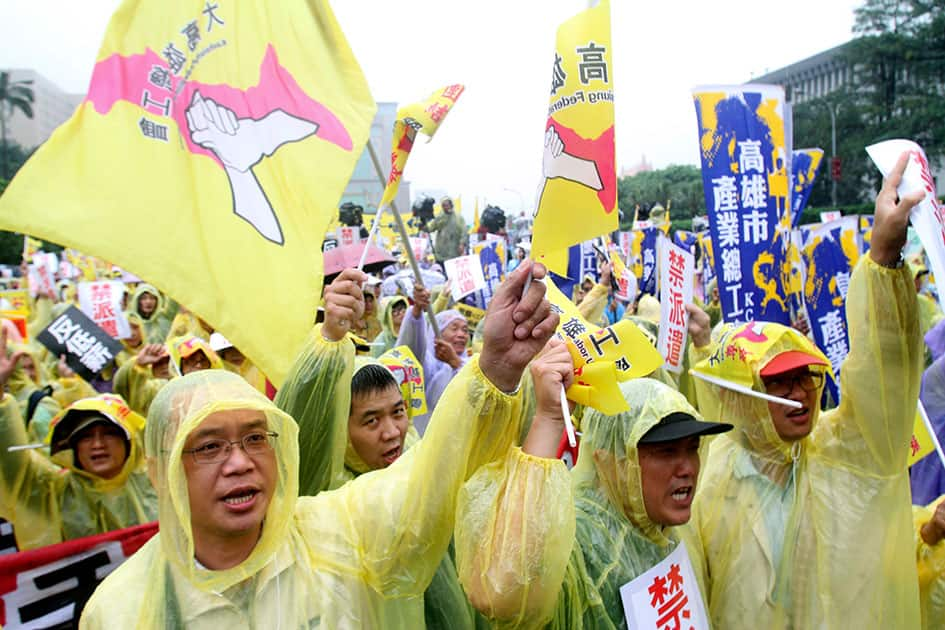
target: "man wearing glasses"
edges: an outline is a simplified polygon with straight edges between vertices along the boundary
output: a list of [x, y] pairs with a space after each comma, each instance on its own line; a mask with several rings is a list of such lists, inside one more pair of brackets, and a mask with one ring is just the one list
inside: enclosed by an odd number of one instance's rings
[[[922, 196], [914, 193], [899, 199], [896, 192], [908, 156], [904, 155], [876, 198], [872, 250], [861, 258], [851, 277], [846, 305], [851, 350], [841, 367], [839, 406], [822, 412], [819, 404], [828, 365], [825, 357], [802, 333], [778, 324], [751, 322], [725, 331], [692, 370], [709, 371], [726, 363], [731, 382], [751, 385], [753, 396], [733, 387], [699, 390], [699, 406], [718, 404], [718, 419], [736, 428], [713, 442], [688, 527], [693, 529], [705, 560], [707, 602], [713, 628], [914, 628], [920, 626], [907, 459], [917, 401], [922, 356], [914, 286], [901, 257], [910, 210]], [[693, 334], [694, 346], [702, 346], [706, 337]]]

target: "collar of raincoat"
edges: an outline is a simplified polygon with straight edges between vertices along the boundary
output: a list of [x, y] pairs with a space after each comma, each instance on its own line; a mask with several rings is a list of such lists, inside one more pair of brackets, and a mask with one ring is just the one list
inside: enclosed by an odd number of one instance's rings
[[[202, 370], [170, 381], [160, 391], [150, 406], [145, 433], [145, 449], [153, 484], [157, 490], [161, 549], [168, 562], [195, 587], [208, 592], [221, 592], [236, 584], [255, 576], [269, 563], [289, 535], [298, 496], [299, 461], [298, 430], [296, 422], [238, 375], [222, 370]], [[217, 412], [246, 409], [257, 410], [265, 415], [269, 430], [278, 434], [275, 443], [277, 482], [270, 501], [260, 539], [248, 558], [235, 567], [217, 572], [196, 568], [187, 480], [182, 461], [182, 450], [187, 438], [209, 415]]]
[[[600, 492], [606, 497], [609, 508], [623, 515], [645, 538], [662, 547], [673, 545], [666, 528], [652, 521], [646, 512], [642, 490], [642, 480], [637, 447], [640, 438], [664, 417], [675, 412], [687, 413], [700, 420], [701, 416], [678, 391], [650, 378], [640, 378], [620, 383], [620, 389], [629, 406], [629, 410], [609, 417], [594, 409], [587, 409], [582, 422], [583, 432], [580, 457], [573, 471], [573, 483], [576, 494], [586, 490]], [[707, 447], [704, 439], [699, 450], [700, 460], [704, 462]], [[612, 456], [603, 458], [594, 456], [595, 451], [604, 451]]]
[[[694, 370], [729, 380], [761, 392], [766, 391], [759, 372], [769, 361], [782, 352], [793, 350], [801, 351], [820, 358], [829, 365], [829, 361], [809, 339], [793, 328], [774, 323], [751, 322], [737, 326], [721, 327], [719, 339], [714, 342], [709, 356], [694, 366]], [[783, 478], [786, 468], [798, 454], [796, 449], [805, 450], [810, 435], [792, 445], [782, 440], [776, 431], [766, 400], [724, 388], [712, 386], [720, 402], [719, 420], [733, 424], [735, 428], [724, 439], [732, 439], [752, 454], [754, 462], [759, 469], [776, 480]], [[819, 418], [819, 403], [811, 412], [812, 433]], [[818, 402], [823, 388], [820, 388], [817, 398]]]
[[205, 355], [210, 363], [211, 369], [224, 369], [223, 363], [219, 356], [210, 346], [208, 342], [194, 335], [188, 334], [171, 340], [167, 343], [169, 352], [173, 365], [177, 366], [178, 370], [182, 370], [181, 359], [187, 357], [198, 351], [202, 351]]
[[405, 297], [398, 295], [383, 298], [382, 305], [382, 315], [381, 322], [383, 329], [392, 335], [396, 336], [396, 332], [393, 327], [392, 315], [393, 307], [399, 303], [403, 303], [405, 307], [409, 307], [409, 302]]
[[[149, 322], [152, 318], [163, 310], [165, 306], [165, 299], [163, 295], [157, 288], [150, 284], [146, 283], [141, 283], [136, 288], [131, 298], [129, 305], [129, 309], [141, 315], [142, 319]], [[154, 310], [150, 316], [146, 318], [138, 312], [138, 299], [145, 293], [150, 293], [157, 298], [157, 304]]]
[[[373, 470], [356, 452], [351, 442], [346, 418], [345, 426], [346, 446], [344, 463], [346, 468], [352, 472], [355, 476], [369, 472]], [[409, 413], [409, 403], [408, 406], [408, 427], [403, 446], [403, 453], [419, 441], [420, 437], [413, 425], [412, 418]], [[377, 365], [389, 369], [376, 359], [368, 356], [356, 355], [352, 376], [364, 367], [370, 364]]]
[[71, 412], [84, 411], [95, 411], [122, 427], [129, 437], [129, 453], [119, 474], [110, 479], [104, 479], [77, 467], [74, 450], [69, 447], [52, 456], [53, 461], [89, 482], [97, 491], [108, 492], [122, 487], [132, 473], [141, 469], [144, 462], [144, 455], [141, 440], [146, 420], [137, 413], [131, 410], [120, 396], [109, 394], [103, 394], [99, 396], [79, 400], [57, 413], [50, 422], [49, 430], [44, 441], [50, 445], [57, 428]]

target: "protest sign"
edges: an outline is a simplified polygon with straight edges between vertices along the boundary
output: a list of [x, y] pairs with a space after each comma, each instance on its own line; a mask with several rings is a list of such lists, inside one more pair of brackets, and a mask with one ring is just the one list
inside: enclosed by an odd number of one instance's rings
[[621, 586], [619, 590], [629, 630], [673, 629], [708, 630], [709, 625], [704, 604], [684, 542], [680, 542], [676, 549], [658, 564], [628, 583]]
[[9, 289], [0, 291], [0, 309], [7, 311], [11, 311], [20, 312], [25, 314], [29, 314], [29, 302], [28, 291], [24, 289]]
[[653, 227], [653, 222], [649, 220], [635, 220], [632, 225], [632, 229], [636, 231], [641, 231]]
[[28, 265], [28, 276], [30, 297], [35, 297], [41, 296], [56, 300], [55, 284], [54, 277], [55, 267], [50, 268], [47, 264], [47, 260], [40, 252], [33, 256], [33, 263]]
[[414, 255], [414, 259], [420, 261], [424, 260], [429, 249], [429, 238], [426, 236], [421, 236], [417, 237], [409, 237], [410, 245]]
[[824, 153], [822, 149], [816, 148], [793, 150], [792, 163], [792, 201], [791, 205], [792, 221], [792, 227], [796, 228], [799, 224], [802, 212], [806, 206], [814, 184]]
[[695, 262], [692, 254], [673, 244], [665, 241], [660, 254], [660, 293], [661, 315], [657, 348], [665, 360], [665, 367], [672, 372], [680, 373], [683, 366], [689, 315], [684, 306], [692, 303]]
[[467, 323], [467, 328], [470, 338], [472, 338], [476, 328], [485, 315], [485, 310], [461, 302], [454, 305], [454, 308], [465, 316]]
[[423, 367], [407, 345], [394, 347], [383, 354], [377, 359], [390, 370], [401, 390], [402, 396], [411, 417], [422, 414], [427, 413]]
[[938, 291], [939, 305], [945, 304], [945, 207], [938, 205], [935, 186], [924, 150], [917, 143], [907, 140], [897, 139], [884, 141], [866, 148], [867, 153], [886, 178], [903, 152], [908, 152], [910, 157], [897, 191], [901, 196], [922, 189], [926, 195], [913, 209], [910, 216], [911, 223], [919, 237], [928, 257]]
[[451, 282], [451, 293], [454, 301], [458, 301], [471, 293], [482, 289], [487, 285], [478, 256], [474, 255], [468, 255], [447, 260], [444, 264], [447, 275]]
[[790, 210], [789, 151], [785, 130], [784, 90], [781, 86], [747, 84], [736, 86], [707, 86], [693, 90], [698, 126], [704, 190], [715, 254], [716, 273], [724, 320], [730, 323], [760, 320], [790, 325], [790, 314], [782, 278], [789, 236], [787, 214]]
[[55, 358], [66, 354], [66, 362], [69, 367], [87, 381], [91, 380], [113, 361], [122, 348], [121, 343], [115, 340], [76, 307], [71, 307], [54, 320], [37, 336], [37, 340], [45, 346]]
[[506, 257], [504, 239], [488, 239], [487, 240], [475, 243], [471, 248], [474, 255], [478, 256], [486, 284], [484, 288], [465, 297], [462, 301], [480, 309], [486, 309], [492, 298], [505, 276], [504, 270]]
[[57, 628], [78, 627], [78, 619], [85, 604], [100, 582], [157, 533], [159, 525], [155, 522], [21, 552], [0, 556], [0, 624], [5, 628]]
[[354, 245], [360, 242], [360, 231], [358, 227], [344, 226], [337, 228], [336, 233], [338, 246], [346, 246]]
[[841, 211], [828, 211], [826, 212], [820, 212], [820, 218], [822, 223], [826, 223], [838, 220], [842, 217]]
[[122, 339], [130, 336], [130, 328], [122, 310], [122, 300], [125, 289], [123, 283], [119, 281], [101, 281], [99, 282], [80, 282], [77, 291], [81, 310], [109, 335], [114, 338]]

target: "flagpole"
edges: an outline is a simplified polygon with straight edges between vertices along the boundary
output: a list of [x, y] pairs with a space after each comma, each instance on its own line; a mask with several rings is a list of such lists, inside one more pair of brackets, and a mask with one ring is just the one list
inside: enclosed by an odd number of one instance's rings
[[[417, 285], [423, 287], [423, 284], [419, 266], [414, 256], [406, 230], [399, 212], [393, 200], [391, 200], [390, 205], [395, 222], [395, 226], [400, 236], [415, 277], [415, 281]], [[367, 147], [378, 178], [382, 187], [386, 185], [386, 181], [381, 164], [377, 156], [372, 140], [368, 138], [367, 143]], [[426, 308], [427, 316], [436, 337], [440, 337], [440, 332], [437, 325], [434, 310], [433, 312], [432, 304], [428, 304]]]
[[710, 383], [740, 393], [794, 408], [802, 408], [803, 404], [797, 401], [779, 397], [756, 391], [752, 389], [725, 379], [713, 377], [694, 370], [689, 370], [691, 375]]

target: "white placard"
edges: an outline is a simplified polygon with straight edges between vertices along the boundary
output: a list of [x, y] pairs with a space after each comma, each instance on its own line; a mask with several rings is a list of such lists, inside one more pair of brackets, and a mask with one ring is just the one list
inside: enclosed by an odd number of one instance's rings
[[356, 244], [360, 242], [360, 227], [342, 226], [337, 228], [336, 233], [339, 246], [348, 246]]
[[482, 269], [479, 255], [469, 255], [450, 259], [445, 261], [445, 270], [451, 282], [451, 293], [454, 300], [458, 301], [469, 294], [486, 287], [486, 281]]
[[677, 548], [658, 564], [633, 580], [620, 587], [620, 594], [629, 630], [646, 630], [670, 628], [684, 628], [688, 630], [708, 630], [709, 626], [703, 601], [685, 545], [681, 541]]
[[898, 189], [900, 196], [921, 189], [925, 191], [925, 198], [912, 209], [910, 220], [921, 241], [929, 260], [938, 290], [940, 305], [945, 303], [945, 207], [939, 206], [935, 193], [935, 187], [925, 153], [919, 145], [909, 140], [896, 139], [875, 144], [866, 148], [867, 153], [885, 177], [893, 169], [902, 153], [909, 152], [910, 158]]
[[821, 222], [826, 223], [841, 219], [842, 215], [840, 211], [830, 211], [826, 212], [821, 212], [820, 214]]
[[131, 334], [129, 325], [122, 310], [122, 299], [125, 288], [123, 283], [119, 281], [99, 281], [95, 282], [80, 282], [77, 286], [79, 305], [83, 313], [91, 319], [111, 337], [121, 339], [128, 338]]
[[410, 245], [416, 260], [421, 261], [425, 259], [426, 254], [428, 247], [428, 237], [424, 236], [418, 237], [409, 237]]
[[693, 255], [665, 239], [660, 248], [660, 291], [661, 317], [657, 349], [665, 359], [665, 368], [679, 374], [682, 370], [686, 345], [687, 329], [689, 316], [684, 306], [693, 302], [693, 280], [695, 269], [695, 263]]
[[647, 229], [653, 227], [653, 222], [648, 219], [646, 220], [638, 220], [633, 223], [633, 230], [642, 230]]

